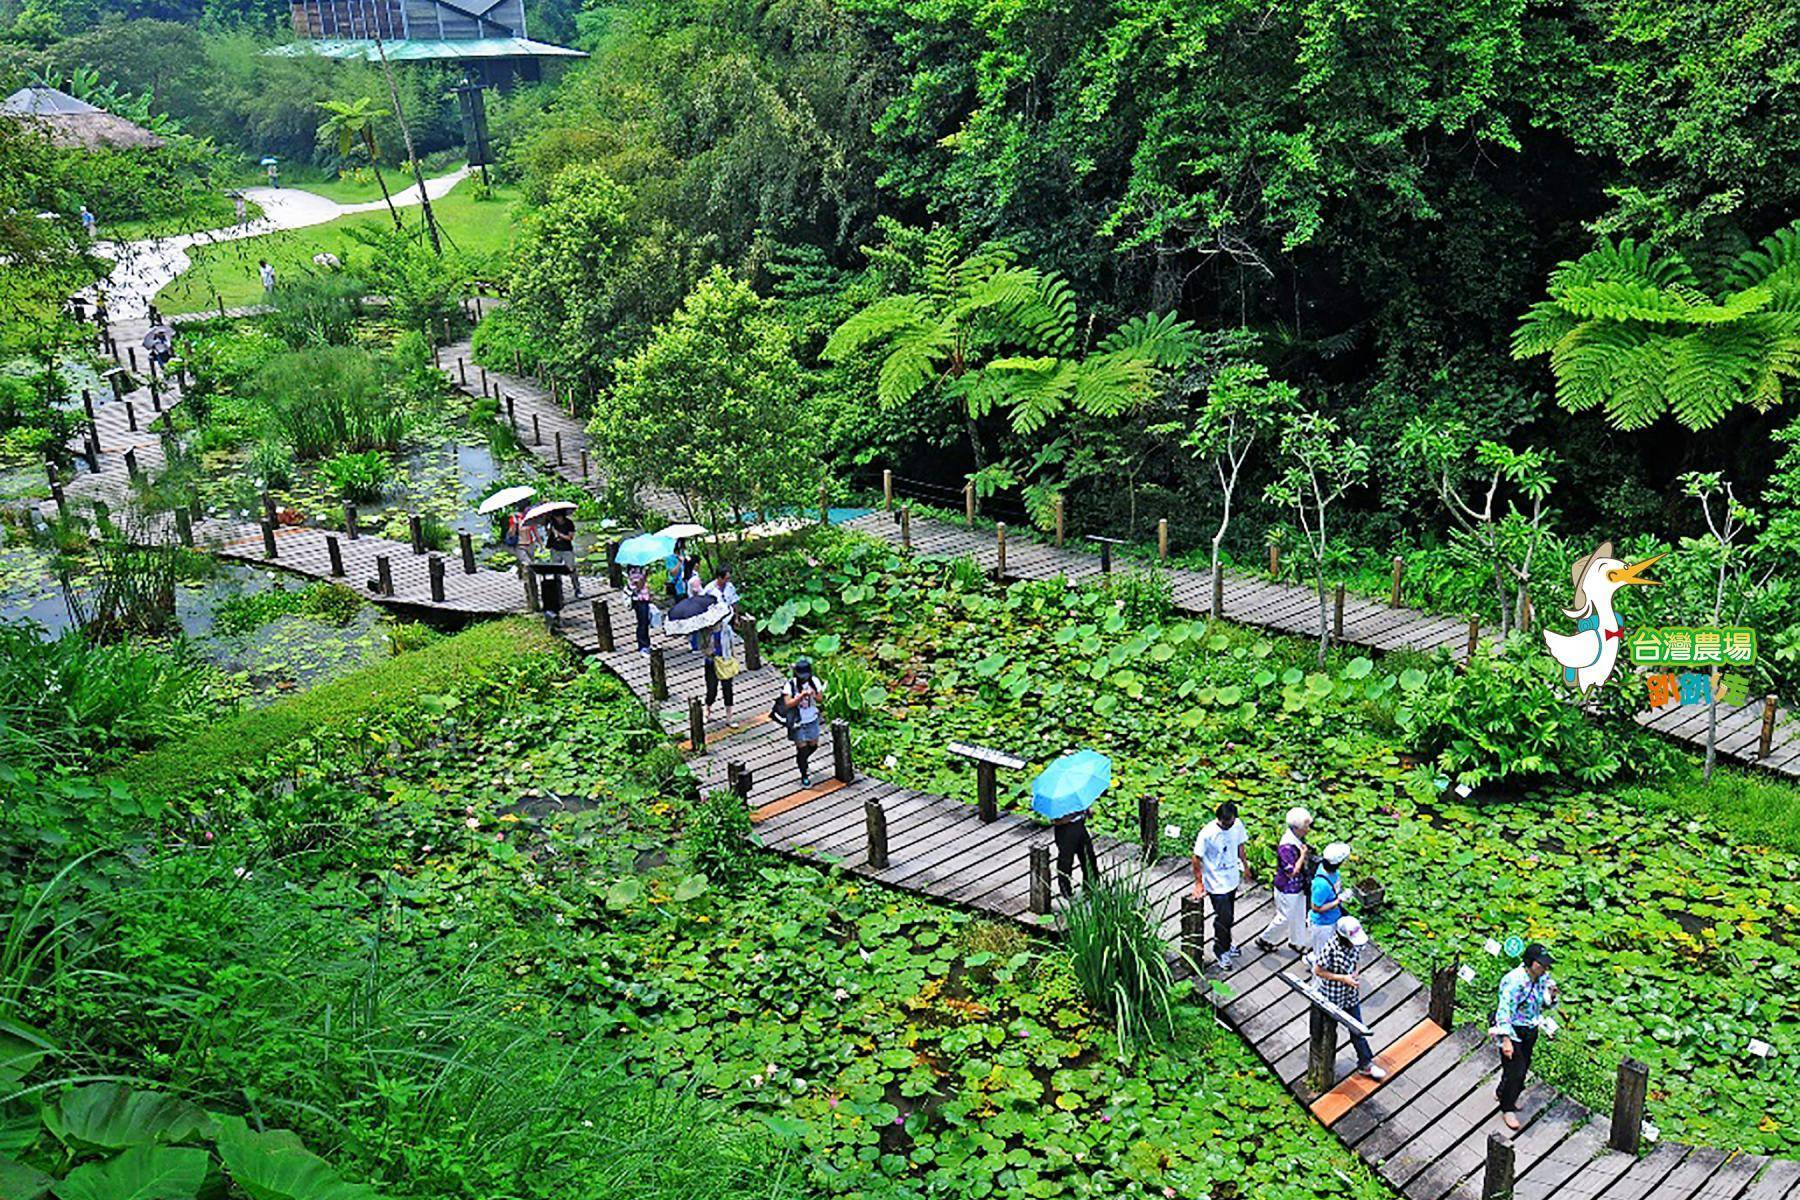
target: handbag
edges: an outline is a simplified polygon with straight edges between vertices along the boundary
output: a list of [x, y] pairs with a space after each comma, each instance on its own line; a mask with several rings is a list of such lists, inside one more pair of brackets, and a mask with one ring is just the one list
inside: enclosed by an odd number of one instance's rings
[[665, 618], [665, 614], [663, 610], [651, 605], [649, 614], [650, 618], [650, 627], [653, 629], [660, 629], [664, 623]]
[[740, 672], [740, 665], [736, 659], [731, 657], [716, 657], [713, 663], [713, 667], [716, 677], [722, 680], [731, 680]]

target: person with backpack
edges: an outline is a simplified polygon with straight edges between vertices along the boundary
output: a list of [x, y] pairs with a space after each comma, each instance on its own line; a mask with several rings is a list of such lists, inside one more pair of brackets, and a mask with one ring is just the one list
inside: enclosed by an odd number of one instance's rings
[[1214, 819], [1200, 831], [1193, 848], [1192, 864], [1195, 895], [1199, 895], [1203, 889], [1214, 916], [1214, 953], [1219, 966], [1229, 968], [1235, 964], [1242, 951], [1233, 944], [1236, 893], [1243, 879], [1250, 876], [1246, 848], [1248, 837], [1235, 803], [1227, 801], [1218, 805]]
[[1320, 865], [1311, 883], [1308, 908], [1312, 943], [1315, 948], [1325, 945], [1335, 933], [1335, 927], [1342, 916], [1342, 886], [1340, 873], [1343, 864], [1351, 855], [1350, 844], [1335, 841], [1325, 848]]
[[1284, 832], [1276, 847], [1273, 880], [1274, 916], [1255, 941], [1257, 948], [1266, 952], [1276, 950], [1284, 939], [1292, 951], [1302, 954], [1312, 946], [1307, 909], [1307, 894], [1314, 858], [1304, 840], [1312, 826], [1312, 816], [1305, 808], [1295, 807], [1287, 814]]
[[789, 737], [796, 747], [796, 758], [802, 788], [810, 788], [812, 784], [809, 768], [810, 758], [818, 747], [821, 734], [821, 717], [825, 686], [814, 674], [810, 660], [802, 658], [795, 662], [793, 676], [785, 682], [783, 694], [776, 701], [788, 725]]
[[[1357, 918], [1345, 915], [1331, 926], [1331, 932], [1314, 951], [1312, 972], [1319, 996], [1359, 1023], [1363, 1022], [1360, 998], [1360, 978], [1357, 972], [1361, 950], [1370, 940]], [[1357, 1072], [1379, 1082], [1387, 1077], [1387, 1070], [1375, 1064], [1372, 1048], [1366, 1036], [1352, 1028], [1346, 1027], [1357, 1056]]]

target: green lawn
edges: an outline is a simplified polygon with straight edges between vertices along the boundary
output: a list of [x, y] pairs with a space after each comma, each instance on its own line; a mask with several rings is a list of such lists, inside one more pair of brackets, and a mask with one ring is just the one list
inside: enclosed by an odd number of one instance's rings
[[[237, 223], [235, 205], [231, 197], [221, 193], [212, 193], [200, 197], [194, 206], [177, 215], [100, 223], [97, 236], [108, 240], [133, 241], [154, 237], [167, 237], [228, 227]], [[247, 205], [246, 220], [255, 220], [262, 215], [261, 206], [250, 201]]]
[[[351, 204], [380, 200], [381, 193], [373, 173], [365, 164], [340, 173], [308, 165], [292, 164], [281, 167], [280, 183], [283, 188], [295, 188], [321, 195], [343, 204]], [[440, 152], [426, 156], [421, 164], [427, 179], [449, 173], [463, 164], [461, 153]], [[412, 183], [411, 172], [401, 163], [382, 161], [382, 173], [391, 192], [402, 190]], [[258, 166], [239, 172], [234, 184], [240, 187], [260, 187], [268, 184], [266, 171]]]
[[[386, 208], [377, 211], [355, 214], [327, 224], [195, 248], [191, 268], [157, 294], [156, 303], [167, 314], [214, 309], [222, 300], [226, 308], [258, 303], [263, 299], [256, 267], [265, 257], [284, 280], [315, 270], [313, 255], [328, 251], [349, 265], [368, 251], [350, 235], [352, 230], [384, 228], [392, 221]], [[495, 255], [507, 249], [513, 226], [512, 209], [519, 196], [513, 190], [497, 188], [491, 200], [476, 200], [474, 185], [466, 181], [432, 204], [446, 243], [445, 249], [473, 256]], [[423, 231], [422, 208], [415, 206], [398, 210], [408, 230]]]

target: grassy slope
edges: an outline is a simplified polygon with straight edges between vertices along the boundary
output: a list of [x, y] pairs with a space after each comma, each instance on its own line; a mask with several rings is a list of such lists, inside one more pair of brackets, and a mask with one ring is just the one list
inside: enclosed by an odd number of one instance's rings
[[340, 727], [397, 700], [443, 691], [455, 681], [482, 673], [530, 651], [558, 645], [537, 623], [515, 618], [478, 625], [454, 637], [408, 653], [260, 709], [234, 716], [187, 740], [159, 748], [123, 765], [114, 776], [141, 795], [173, 800], [236, 765], [259, 759], [274, 749], [313, 732]]
[[[155, 301], [164, 312], [179, 313], [214, 308], [221, 298], [228, 308], [262, 302], [262, 292], [257, 272], [258, 260], [267, 258], [282, 277], [291, 278], [314, 270], [312, 257], [326, 251], [347, 262], [365, 250], [351, 235], [351, 230], [388, 228], [392, 219], [385, 208], [376, 211], [354, 214], [326, 224], [198, 248], [192, 252], [193, 266], [159, 293]], [[517, 194], [501, 188], [489, 202], [474, 199], [474, 186], [466, 181], [432, 204], [448, 249], [474, 255], [490, 255], [506, 249], [512, 231], [511, 206]], [[398, 210], [405, 228], [415, 232], [423, 230], [422, 208], [415, 206]]]
[[[125, 221], [103, 224], [98, 234], [107, 240], [132, 241], [155, 237], [166, 237], [221, 229], [236, 224], [237, 220], [234, 201], [224, 194], [211, 194], [202, 198], [201, 202], [179, 216]], [[253, 221], [262, 217], [262, 207], [254, 202], [247, 202], [246, 219]]]

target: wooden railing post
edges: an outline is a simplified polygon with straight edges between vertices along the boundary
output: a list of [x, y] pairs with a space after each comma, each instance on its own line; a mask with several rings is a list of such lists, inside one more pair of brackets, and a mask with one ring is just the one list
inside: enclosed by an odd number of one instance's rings
[[408, 518], [409, 539], [413, 555], [419, 555], [425, 553], [422, 519], [421, 515], [417, 513], [409, 513]]
[[695, 753], [705, 753], [707, 748], [703, 702], [699, 697], [692, 697], [689, 702], [688, 711], [690, 749]]
[[903, 507], [900, 512], [901, 541], [903, 549], [910, 551], [912, 545], [910, 509]]
[[1204, 899], [1189, 892], [1182, 896], [1180, 907], [1180, 944], [1182, 952], [1197, 969], [1203, 961], [1206, 945]]
[[338, 537], [334, 534], [328, 534], [326, 538], [330, 573], [332, 577], [343, 577], [345, 571], [343, 563], [341, 546]]
[[533, 434], [533, 444], [540, 447], [545, 443], [542, 436], [540, 415], [536, 413], [532, 413], [531, 419]]
[[462, 357], [458, 357], [457, 363], [460, 383], [465, 389], [468, 385], [467, 366], [466, 359]]
[[621, 589], [624, 583], [622, 567], [617, 563], [616, 558], [621, 543], [617, 541], [607, 543], [606, 554], [608, 578], [610, 586], [616, 590]]
[[1757, 757], [1759, 761], [1766, 760], [1770, 755], [1776, 719], [1778, 698], [1775, 694], [1770, 694], [1765, 697], [1764, 708], [1759, 732]]
[[609, 608], [602, 599], [596, 598], [591, 601], [591, 609], [595, 625], [597, 646], [600, 651], [609, 653], [615, 650], [614, 637]]
[[489, 385], [487, 373], [484, 365], [478, 367], [480, 374], [480, 384], [483, 396], [489, 395]]
[[1165, 564], [1168, 560], [1169, 538], [1168, 521], [1165, 517], [1158, 520], [1158, 530], [1157, 534], [1159, 562]]
[[560, 430], [553, 433], [554, 445], [555, 465], [560, 469], [564, 464], [564, 455], [562, 434]]
[[986, 823], [992, 823], [998, 820], [997, 787], [997, 768], [994, 763], [986, 761], [976, 761], [978, 812], [980, 820]]
[[1432, 969], [1427, 1017], [1447, 1033], [1453, 1029], [1459, 964], [1453, 958], [1449, 963]]
[[752, 671], [761, 670], [763, 663], [760, 647], [760, 635], [754, 619], [746, 618], [740, 623], [745, 649], [745, 668]]
[[260, 501], [263, 512], [263, 520], [273, 525], [277, 519], [277, 509], [271, 494], [267, 490], [260, 493]]
[[376, 558], [378, 591], [380, 595], [391, 598], [394, 594], [394, 587], [391, 564], [389, 557], [385, 555], [381, 555]]
[[1397, 608], [1401, 606], [1402, 600], [1402, 583], [1404, 571], [1404, 562], [1402, 556], [1394, 556], [1392, 563], [1392, 572], [1390, 602], [1390, 606]]
[[1103, 574], [1108, 575], [1112, 574], [1112, 556], [1111, 541], [1102, 542], [1102, 566]]
[[[194, 544], [191, 517], [186, 508], [178, 507], [172, 511], [179, 544], [190, 547]], [[61, 488], [57, 485], [52, 488], [56, 495], [60, 512], [62, 507]]]
[[995, 577], [998, 582], [1004, 583], [1006, 576], [1006, 544], [1007, 528], [1005, 522], [998, 522], [996, 526], [996, 534], [997, 562], [995, 572]]
[[438, 603], [443, 603], [446, 597], [445, 582], [445, 566], [442, 556], [432, 553], [428, 558], [428, 576], [431, 599]]
[[95, 411], [90, 389], [84, 388], [82, 391], [83, 404], [86, 418], [89, 422], [95, 421]]
[[1346, 585], [1340, 582], [1335, 586], [1334, 599], [1333, 630], [1333, 640], [1341, 642], [1343, 638]]
[[356, 506], [346, 501], [342, 506], [345, 534], [349, 540], [357, 540], [359, 535], [357, 520], [358, 516]]
[[879, 870], [889, 868], [889, 853], [885, 810], [879, 799], [871, 798], [865, 801], [865, 822], [868, 866]]
[[[67, 504], [65, 492], [60, 482], [52, 476], [50, 487], [51, 495], [57, 509], [58, 517], [67, 517]], [[187, 541], [183, 542], [184, 545], [192, 545], [190, 529]], [[181, 531], [181, 524], [178, 519], [177, 526], [178, 535]]]
[[1268, 569], [1271, 579], [1279, 578], [1280, 570], [1280, 557], [1278, 544], [1271, 542], [1268, 547]]
[[744, 764], [738, 761], [728, 761], [726, 771], [727, 787], [729, 791], [741, 797], [747, 797], [747, 787], [743, 784], [744, 770]]
[[277, 549], [274, 530], [274, 526], [267, 521], [261, 523], [261, 528], [265, 557], [271, 560], [277, 558]]
[[1480, 617], [1472, 617], [1469, 623], [1465, 660], [1466, 664], [1472, 664], [1476, 657], [1478, 650], [1481, 626]]
[[533, 613], [541, 612], [541, 606], [537, 574], [528, 568], [522, 567], [520, 571], [520, 577], [526, 605], [526, 611]]
[[1308, 1084], [1314, 1095], [1322, 1095], [1336, 1086], [1337, 1021], [1318, 1005], [1310, 1005], [1310, 1029], [1307, 1077]]
[[589, 454], [587, 449], [584, 445], [580, 452], [580, 466], [581, 476], [584, 481], [588, 480], [590, 475], [589, 462]]
[[894, 505], [894, 477], [892, 469], [884, 469], [883, 478], [884, 510], [891, 511]]
[[1059, 549], [1063, 548], [1065, 537], [1065, 506], [1064, 497], [1059, 493], [1053, 497], [1054, 545]]
[[124, 464], [127, 470], [128, 478], [135, 483], [140, 478], [140, 471], [135, 448], [126, 448], [123, 457]]
[[1029, 899], [1030, 911], [1037, 915], [1046, 915], [1051, 911], [1050, 848], [1048, 844], [1036, 842], [1029, 847], [1028, 858], [1029, 880]]
[[666, 701], [669, 697], [667, 682], [665, 653], [663, 647], [653, 647], [649, 655], [651, 694], [655, 701]]
[[477, 567], [471, 534], [467, 531], [458, 531], [459, 550], [464, 573], [472, 575], [477, 573]]
[[134, 402], [127, 400], [125, 404], [129, 432], [138, 432], [138, 425], [135, 406]]
[[834, 776], [841, 783], [848, 784], [855, 781], [851, 739], [847, 721], [840, 719], [831, 721], [831, 731], [833, 751]]
[[1608, 1146], [1615, 1150], [1626, 1153], [1636, 1153], [1641, 1141], [1643, 1116], [1647, 1090], [1648, 1068], [1644, 1063], [1628, 1058], [1621, 1062], [1616, 1075], [1615, 1092]]
[[1150, 862], [1156, 859], [1160, 841], [1160, 798], [1150, 795], [1140, 795], [1138, 809], [1138, 826], [1141, 854], [1144, 861]]
[[1511, 1137], [1499, 1131], [1489, 1132], [1480, 1200], [1511, 1200], [1514, 1194], [1515, 1176], [1515, 1147]]
[[964, 488], [965, 512], [966, 524], [972, 527], [976, 513], [976, 502], [975, 489], [973, 483], [967, 483]]

